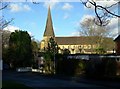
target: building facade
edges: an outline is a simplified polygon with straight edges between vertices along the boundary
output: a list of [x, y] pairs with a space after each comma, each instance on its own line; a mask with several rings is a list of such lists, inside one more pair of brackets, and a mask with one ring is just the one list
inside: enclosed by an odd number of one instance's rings
[[[95, 50], [99, 45], [97, 41], [99, 40], [97, 39], [101, 39], [99, 37], [95, 36], [88, 36], [90, 37], [86, 36], [78, 36], [62, 37], [56, 37], [54, 32], [52, 20], [50, 8], [49, 6], [47, 18], [46, 25], [43, 37], [43, 39], [40, 44], [40, 48], [42, 52], [43, 51], [47, 48], [48, 42], [51, 37], [54, 38], [54, 39], [57, 43], [59, 47], [59, 53], [63, 53], [64, 48], [65, 49], [68, 49], [69, 50], [71, 54], [82, 53], [96, 53]], [[114, 44], [113, 40], [110, 38], [104, 38], [106, 39], [102, 42], [104, 43], [109, 40], [108, 44], [112, 44]], [[107, 50], [109, 51], [113, 50], [113, 45], [112, 46], [112, 48], [110, 45], [111, 48]]]
[[114, 40], [115, 42], [115, 46], [116, 54], [120, 55], [120, 35]]

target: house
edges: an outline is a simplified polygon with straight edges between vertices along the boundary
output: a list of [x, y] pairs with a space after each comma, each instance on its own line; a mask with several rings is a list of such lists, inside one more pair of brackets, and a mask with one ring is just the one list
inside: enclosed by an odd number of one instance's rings
[[120, 55], [120, 35], [113, 41], [115, 42], [115, 46], [116, 54]]

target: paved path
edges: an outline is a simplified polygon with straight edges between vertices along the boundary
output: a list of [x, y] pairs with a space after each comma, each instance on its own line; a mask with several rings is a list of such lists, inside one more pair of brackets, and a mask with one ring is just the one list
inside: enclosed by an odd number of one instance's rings
[[27, 72], [29, 73], [24, 73], [10, 72], [3, 72], [3, 80], [13, 80], [20, 83], [24, 84], [30, 87], [36, 88], [45, 87], [74, 87], [72, 88], [79, 87], [89, 87], [93, 88], [91, 87], [97, 88], [95, 87], [103, 88], [107, 88], [107, 87], [100, 85], [93, 84], [89, 83], [77, 83], [76, 81], [66, 80], [58, 79], [50, 77], [46, 77], [39, 74], [33, 73], [31, 73]]

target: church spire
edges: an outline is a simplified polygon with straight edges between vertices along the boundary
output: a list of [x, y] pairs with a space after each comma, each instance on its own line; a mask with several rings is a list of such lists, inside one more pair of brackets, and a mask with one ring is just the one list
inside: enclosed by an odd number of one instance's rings
[[45, 29], [44, 36], [48, 36], [55, 37], [54, 31], [53, 28], [52, 19], [51, 14], [50, 7], [49, 5], [48, 11], [47, 20]]

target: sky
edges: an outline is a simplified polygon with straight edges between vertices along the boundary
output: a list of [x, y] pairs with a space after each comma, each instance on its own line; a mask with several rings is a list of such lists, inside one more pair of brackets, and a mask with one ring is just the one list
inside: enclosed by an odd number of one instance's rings
[[[78, 36], [78, 28], [80, 28], [80, 23], [83, 19], [84, 18], [92, 16], [95, 16], [94, 10], [93, 9], [89, 9], [84, 6], [81, 2], [72, 2], [74, 1], [68, 2], [62, 2], [58, 0], [49, 0], [49, 2], [47, 1], [39, 2], [39, 4], [34, 4], [30, 2], [10, 2], [8, 8], [3, 10], [2, 13], [2, 14], [6, 20], [10, 20], [11, 18], [15, 19], [5, 28], [5, 30], [9, 30], [13, 32], [14, 30], [18, 29], [26, 31], [37, 40], [40, 41], [43, 39], [43, 34], [45, 30], [46, 23], [48, 10], [48, 7], [50, 4], [51, 10], [52, 19], [54, 31], [56, 36]], [[111, 21], [110, 25], [113, 30], [114, 33], [117, 33], [118, 31], [118, 25], [117, 20], [113, 18]], [[58, 2], [53, 2], [56, 1]]]

